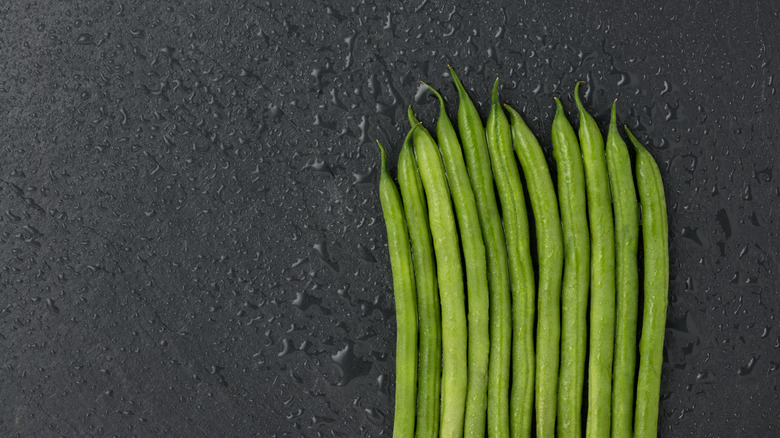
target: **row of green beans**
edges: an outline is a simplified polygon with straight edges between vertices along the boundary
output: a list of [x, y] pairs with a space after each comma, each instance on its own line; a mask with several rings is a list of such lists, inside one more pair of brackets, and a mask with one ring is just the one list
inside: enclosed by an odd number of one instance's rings
[[[398, 155], [399, 192], [388, 170], [385, 150], [381, 147], [380, 199], [386, 224], [396, 306], [397, 332], [394, 437], [554, 437], [639, 437], [656, 437], [662, 357], [668, 286], [668, 230], [664, 192], [658, 165], [626, 127], [626, 133], [635, 150], [635, 172], [627, 146], [618, 133], [614, 103], [605, 143], [598, 125], [580, 100], [578, 82], [574, 91], [580, 126], [576, 134], [557, 98], [551, 138], [554, 172], [539, 142], [517, 111], [499, 102], [499, 81], [494, 84], [489, 115], [484, 126], [477, 108], [455, 72], [449, 68], [459, 96], [457, 132], [446, 111], [444, 97], [425, 83], [440, 104], [435, 139], [408, 108], [411, 127]], [[640, 217], [644, 268], [642, 292], [639, 283]], [[641, 326], [639, 319], [639, 298], [643, 299]]]

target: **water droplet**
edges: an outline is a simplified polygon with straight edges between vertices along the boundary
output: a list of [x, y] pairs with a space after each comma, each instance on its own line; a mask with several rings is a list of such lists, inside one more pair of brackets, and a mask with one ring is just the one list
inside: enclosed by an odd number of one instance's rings
[[278, 357], [283, 357], [287, 355], [293, 351], [295, 351], [295, 348], [292, 342], [292, 341], [285, 337], [282, 341], [282, 351], [277, 354]]
[[699, 237], [697, 233], [697, 229], [695, 229], [691, 227], [684, 227], [681, 234], [683, 238], [684, 237], [691, 240], [701, 246], [703, 246], [702, 242]]
[[717, 219], [719, 224], [725, 235], [725, 238], [728, 239], [731, 235], [731, 226], [729, 218], [727, 213], [724, 209], [720, 209], [717, 213]]
[[59, 313], [60, 311], [59, 307], [58, 307], [53, 299], [49, 298], [46, 299], [46, 304], [50, 311], [54, 313]]
[[338, 365], [341, 375], [340, 379], [337, 383], [338, 386], [344, 386], [357, 377], [368, 375], [371, 369], [371, 363], [362, 359], [354, 354], [352, 344], [348, 343], [344, 347], [331, 357], [334, 363]]
[[368, 248], [361, 244], [358, 244], [358, 249], [359, 253], [358, 257], [362, 260], [372, 263], [376, 263], [376, 259]]
[[758, 357], [751, 357], [747, 365], [739, 368], [738, 373], [738, 375], [743, 376], [749, 375], [753, 370], [760, 356]]
[[94, 43], [94, 36], [88, 33], [83, 33], [78, 36], [78, 37], [76, 41], [77, 44], [82, 45], [93, 45]]
[[321, 260], [335, 272], [339, 272], [339, 263], [331, 259], [326, 242], [322, 241], [313, 246], [315, 252]]

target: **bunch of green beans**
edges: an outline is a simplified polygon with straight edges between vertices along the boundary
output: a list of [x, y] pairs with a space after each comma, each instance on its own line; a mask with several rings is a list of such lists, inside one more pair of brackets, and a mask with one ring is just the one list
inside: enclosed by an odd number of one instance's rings
[[[545, 156], [544, 149], [518, 112], [498, 100], [499, 81], [495, 81], [486, 124], [453, 68], [449, 68], [458, 95], [457, 132], [447, 112], [443, 95], [424, 83], [439, 102], [435, 139], [408, 108], [411, 128], [398, 154], [398, 190], [388, 169], [385, 149], [381, 146], [380, 198], [386, 225], [396, 307], [397, 332], [394, 437], [631, 437], [656, 437], [657, 431], [669, 271], [666, 205], [660, 171], [654, 159], [626, 127], [625, 131], [635, 151], [634, 169], [630, 153], [617, 128], [617, 103], [613, 103], [605, 142], [598, 123], [579, 98], [580, 81], [574, 86], [574, 99], [579, 117], [578, 134], [567, 118], [561, 101], [556, 98], [550, 141], [553, 161]], [[643, 256], [643, 284], [640, 289], [640, 250]]]

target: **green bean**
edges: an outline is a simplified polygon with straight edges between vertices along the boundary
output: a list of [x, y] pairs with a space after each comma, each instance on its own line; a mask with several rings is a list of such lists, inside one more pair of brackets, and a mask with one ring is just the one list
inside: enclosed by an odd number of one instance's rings
[[657, 437], [660, 385], [669, 277], [668, 228], [665, 197], [660, 172], [654, 159], [626, 127], [625, 131], [636, 150], [636, 172], [639, 196], [641, 205], [641, 216], [644, 258], [644, 303], [639, 353], [640, 359], [638, 375], [634, 426], [635, 436], [639, 438]]
[[[489, 316], [489, 294], [485, 248], [479, 222], [476, 202], [464, 161], [461, 147], [454, 129], [447, 115], [442, 96], [433, 88], [425, 84], [440, 101], [440, 113], [437, 125], [437, 136], [449, 182], [451, 196], [454, 202], [465, 261], [468, 305], [468, 384], [464, 431], [464, 436], [484, 436], [488, 388], [488, 365], [490, 349]], [[496, 384], [504, 384], [508, 389], [508, 377], [506, 373]], [[508, 429], [508, 420], [505, 416], [506, 424]]]
[[582, 433], [581, 416], [587, 336], [586, 318], [587, 314], [590, 261], [590, 247], [585, 194], [586, 192], [583, 164], [577, 137], [563, 110], [561, 102], [556, 98], [556, 112], [552, 127], [553, 154], [557, 165], [558, 196], [564, 240], [564, 265], [561, 301], [562, 318], [561, 331], [561, 355], [558, 394], [558, 432], [560, 437], [580, 437]]
[[[502, 209], [508, 256], [511, 285], [513, 333], [512, 340], [512, 353], [513, 381], [516, 386], [513, 390], [522, 401], [524, 408], [533, 404], [534, 384], [534, 340], [535, 288], [533, 267], [530, 251], [530, 240], [523, 188], [516, 159], [514, 155], [510, 125], [500, 105], [498, 97], [498, 79], [493, 88], [491, 108], [486, 127], [488, 149], [496, 185]], [[542, 421], [546, 430], [548, 416], [546, 412], [538, 411], [537, 422]], [[530, 423], [527, 429], [516, 430], [512, 433], [519, 436], [530, 436]], [[545, 394], [541, 399], [545, 410], [550, 408]], [[553, 426], [554, 424], [554, 400], [553, 402]]]
[[616, 323], [614, 353], [612, 405], [612, 436], [616, 438], [633, 436], [632, 424], [634, 403], [634, 380], [636, 368], [636, 333], [638, 313], [638, 277], [637, 256], [639, 227], [637, 197], [633, 177], [631, 161], [626, 145], [619, 135], [616, 124], [616, 100], [612, 108], [610, 124], [606, 144], [606, 154], [615, 220], [616, 280]]
[[[467, 356], [467, 327], [463, 278], [458, 234], [445, 171], [436, 143], [425, 128], [419, 127], [414, 134], [414, 144], [421, 178], [428, 204], [429, 223], [434, 245], [442, 316], [442, 372], [441, 395], [440, 436], [449, 437], [462, 437], [466, 400], [468, 375]], [[412, 125], [419, 124], [409, 106], [408, 116]]]
[[521, 163], [531, 203], [536, 230], [538, 266], [538, 295], [536, 354], [536, 385], [537, 437], [552, 437], [555, 429], [557, 387], [558, 383], [560, 332], [560, 299], [564, 251], [563, 239], [558, 205], [555, 190], [545, 157], [538, 141], [517, 112], [505, 104], [512, 121], [512, 134], [515, 151]]
[[438, 288], [430, 229], [428, 223], [428, 213], [422, 185], [415, 157], [410, 144], [411, 135], [407, 135], [398, 157], [398, 180], [403, 201], [411, 242], [417, 294], [417, 305], [419, 320], [419, 350], [416, 437], [437, 437], [439, 428], [441, 371], [441, 319]]
[[[475, 196], [480, 225], [486, 249], [490, 295], [489, 299], [490, 313], [490, 352], [488, 402], [488, 425], [490, 436], [506, 436], [506, 421], [502, 419], [506, 410], [506, 402], [511, 353], [511, 306], [509, 276], [506, 247], [498, 206], [484, 130], [480, 116], [453, 69], [448, 66], [459, 95], [458, 126], [469, 176]], [[510, 411], [510, 431], [520, 431], [521, 420], [526, 418], [515, 402], [511, 400]], [[531, 406], [527, 406], [527, 429], [530, 433]]]
[[394, 437], [413, 437], [415, 423], [417, 352], [417, 321], [414, 272], [408, 233], [404, 216], [404, 210], [398, 190], [387, 169], [385, 150], [377, 140], [381, 153], [381, 169], [379, 187], [380, 199], [386, 225], [396, 307], [397, 333], [396, 356], [396, 391], [395, 398]]
[[588, 212], [591, 243], [591, 270], [590, 285], [591, 289], [588, 370], [588, 404], [586, 437], [609, 437], [611, 422], [611, 390], [615, 321], [615, 265], [614, 228], [609, 181], [606, 164], [605, 148], [602, 136], [594, 119], [584, 108], [578, 94], [579, 85], [584, 82], [578, 82], [575, 87], [575, 98], [580, 118], [579, 137], [583, 158], [586, 180]]

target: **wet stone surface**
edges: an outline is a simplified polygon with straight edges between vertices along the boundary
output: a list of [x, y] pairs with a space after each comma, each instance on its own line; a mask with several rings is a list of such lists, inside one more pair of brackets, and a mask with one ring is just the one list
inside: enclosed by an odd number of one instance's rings
[[158, 1], [8, 2], [0, 7], [0, 308], [0, 436], [391, 436], [393, 410], [395, 318], [385, 234], [376, 187], [379, 160], [374, 138], [388, 146], [392, 168], [407, 126], [405, 110], [410, 103], [430, 129], [439, 107], [417, 82], [423, 79], [443, 91], [453, 115], [456, 96], [445, 66], [454, 65], [486, 118], [490, 86], [500, 76], [502, 99], [521, 111], [549, 153], [554, 96], [561, 97], [570, 116], [575, 116], [571, 92], [577, 79], [585, 79], [585, 102], [603, 128], [613, 99], [619, 98], [618, 118], [640, 136], [659, 162], [665, 182], [670, 220], [671, 282], [660, 419], [660, 436], [776, 436], [780, 434], [778, 368], [780, 362], [779, 211], [777, 66], [780, 56], [775, 29], [780, 8], [776, 2], [691, 2], [665, 7], [584, 1], [491, 4], [469, 7], [424, 0], [402, 6], [374, 2], [162, 2]]

